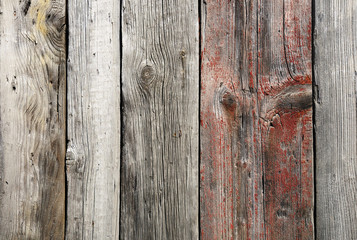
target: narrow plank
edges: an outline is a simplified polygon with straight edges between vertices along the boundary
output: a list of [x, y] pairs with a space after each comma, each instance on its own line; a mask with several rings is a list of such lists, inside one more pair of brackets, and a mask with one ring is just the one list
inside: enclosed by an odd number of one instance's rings
[[0, 239], [63, 239], [64, 235], [65, 209], [65, 174], [64, 170], [65, 158], [65, 108], [66, 104], [65, 95], [66, 64], [65, 31], [65, 0], [54, 0], [12, 1], [6, 0], [0, 2], [0, 120], [0, 219]]
[[122, 137], [123, 145], [121, 185], [121, 206], [120, 239], [198, 239], [198, 167], [199, 89], [199, 53], [198, 2], [187, 0], [177, 1], [159, 0], [124, 0], [122, 9], [123, 63], [122, 79], [123, 107], [123, 116]]
[[202, 30], [201, 103], [201, 227], [201, 233], [202, 239], [259, 239], [264, 237], [263, 194], [258, 108], [258, 90], [256, 70], [257, 66], [257, 1], [229, 1], [207, 0], [202, 2]]
[[313, 212], [312, 137], [311, 44], [311, 3], [305, 0], [295, 1], [282, 0], [278, 1], [259, 0], [228, 2], [208, 0], [202, 2], [202, 39], [201, 152], [201, 233], [203, 239], [313, 239]]
[[66, 164], [68, 189], [66, 239], [119, 239], [120, 174], [120, 2], [112, 0], [96, 1], [97, 0], [83, 1], [68, 1], [69, 31], [68, 78], [68, 143]]
[[356, 112], [356, 75], [357, 63], [356, 58], [357, 24], [356, 20], [357, 8], [357, 2], [352, 0], [337, 0], [327, 1], [317, 0], [315, 11], [315, 83], [316, 153], [316, 225], [317, 239], [357, 239], [357, 209], [356, 205], [357, 195], [357, 168], [356, 161], [357, 151], [356, 146], [357, 142], [356, 123], [357, 119]]
[[312, 80], [311, 15], [311, 0], [281, 0], [275, 1], [263, 0], [259, 2], [258, 62], [260, 117], [262, 140], [262, 158], [263, 162], [265, 235], [266, 239], [314, 239], [313, 224], [313, 159], [312, 144], [313, 140], [312, 129], [312, 89], [311, 84]]

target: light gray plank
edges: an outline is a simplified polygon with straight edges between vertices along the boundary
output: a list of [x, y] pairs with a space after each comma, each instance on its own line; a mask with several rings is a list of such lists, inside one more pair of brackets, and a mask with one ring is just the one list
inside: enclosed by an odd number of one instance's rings
[[357, 2], [353, 0], [317, 0], [315, 14], [316, 25], [315, 30], [315, 78], [316, 138], [316, 219], [317, 239], [357, 239], [357, 164], [356, 99], [357, 61], [356, 57], [357, 25]]
[[0, 2], [0, 142], [0, 239], [62, 239], [64, 235], [65, 197], [65, 175], [64, 170], [65, 148], [65, 53], [65, 0], [33, 0], [17, 1], [5, 0]]
[[74, 0], [68, 2], [69, 26], [68, 79], [68, 127], [67, 174], [68, 186], [66, 239], [119, 239], [120, 171], [120, 1], [112, 0], [98, 1], [94, 0], [84, 1]]
[[125, 0], [122, 10], [123, 58], [122, 84], [123, 100], [123, 144], [121, 194], [122, 201], [120, 235], [120, 239], [198, 239], [198, 167], [199, 157], [198, 153], [199, 101], [199, 52], [198, 1], [185, 0], [181, 1], [153, 0]]

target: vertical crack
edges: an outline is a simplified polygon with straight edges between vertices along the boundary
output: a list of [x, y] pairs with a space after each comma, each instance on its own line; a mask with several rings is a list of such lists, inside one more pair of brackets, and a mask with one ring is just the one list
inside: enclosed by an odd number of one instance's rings
[[287, 53], [286, 44], [287, 46], [286, 39], [286, 32], [285, 15], [286, 11], [285, 6], [285, 0], [283, 2], [283, 40], [284, 56], [287, 70], [289, 75], [293, 81], [297, 82], [297, 81], [293, 76], [288, 62]]
[[[260, 130], [259, 134], [260, 138], [260, 151], [259, 149], [261, 161], [263, 162], [261, 171], [262, 175], [261, 177], [262, 195], [262, 211], [263, 217], [262, 215], [263, 221], [263, 235], [265, 240], [266, 238], [266, 234], [265, 203], [265, 167], [264, 158], [262, 154], [263, 145], [262, 138], [262, 133]], [[261, 1], [257, 1], [256, 12], [256, 64], [256, 82], [257, 90], [259, 87], [259, 46], [260, 42], [259, 29], [260, 28], [259, 23], [260, 18], [259, 12], [261, 4]], [[260, 107], [259, 95], [259, 91], [257, 91], [257, 98], [258, 98], [256, 102], [257, 106], [259, 120], [261, 118]]]

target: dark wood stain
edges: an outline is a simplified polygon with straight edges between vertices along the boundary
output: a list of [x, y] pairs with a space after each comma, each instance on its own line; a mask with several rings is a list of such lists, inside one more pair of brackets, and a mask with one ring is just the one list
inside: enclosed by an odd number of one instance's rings
[[26, 0], [23, 4], [22, 11], [25, 16], [26, 16], [31, 5], [31, 0]]

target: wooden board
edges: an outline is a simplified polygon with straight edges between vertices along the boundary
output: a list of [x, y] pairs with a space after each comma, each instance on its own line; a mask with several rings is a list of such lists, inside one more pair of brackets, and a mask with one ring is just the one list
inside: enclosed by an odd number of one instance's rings
[[68, 138], [67, 159], [66, 163], [68, 187], [66, 239], [119, 239], [120, 176], [120, 2], [113, 0], [91, 1], [68, 1], [69, 28], [68, 79]]
[[[314, 239], [313, 218], [313, 168], [312, 97], [312, 89], [311, 85], [312, 77], [312, 48], [311, 37], [312, 33], [311, 0], [285, 0], [272, 2], [264, 1], [261, 6], [259, 25], [259, 45], [258, 50], [259, 62], [258, 73], [259, 77], [261, 109], [260, 118], [262, 133], [262, 152], [264, 169], [265, 229], [267, 239]], [[266, 17], [271, 17], [267, 22]]]
[[189, 0], [175, 1], [162, 0], [158, 1], [124, 0], [122, 10], [123, 62], [122, 79], [123, 107], [122, 112], [123, 116], [122, 137], [123, 145], [121, 187], [121, 210], [120, 239], [198, 239], [198, 174], [199, 82], [199, 43], [198, 2]]
[[260, 143], [257, 101], [256, 71], [257, 67], [257, 3], [253, 1], [223, 1], [210, 0], [202, 2], [202, 26], [201, 107], [201, 233], [202, 239], [237, 239], [258, 238], [264, 235], [264, 230], [261, 157], [259, 148]]
[[202, 1], [202, 36], [201, 151], [201, 229], [202, 239], [314, 239], [313, 224], [312, 129], [311, 50], [311, 2], [306, 0], [294, 1], [232, 1], [228, 2], [211, 0]]
[[65, 111], [66, 103], [65, 98], [66, 60], [65, 35], [65, 0], [52, 0], [14, 1], [6, 0], [0, 2], [0, 153], [0, 239], [63, 239], [64, 233], [65, 211], [65, 174], [64, 170], [65, 150]]
[[357, 2], [353, 0], [336, 0], [328, 1], [318, 0], [315, 4], [315, 85], [316, 133], [316, 227], [317, 239], [357, 239], [357, 210], [356, 206], [357, 194], [357, 166], [356, 158], [357, 154], [356, 111], [356, 89], [357, 71], [356, 58], [357, 24], [356, 20], [357, 8]]

